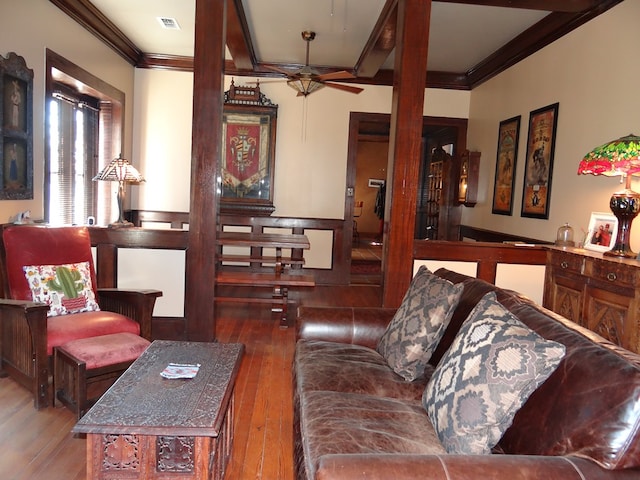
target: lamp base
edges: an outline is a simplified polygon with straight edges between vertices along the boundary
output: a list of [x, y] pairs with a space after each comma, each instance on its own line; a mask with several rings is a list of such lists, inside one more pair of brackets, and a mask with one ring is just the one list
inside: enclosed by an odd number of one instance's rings
[[108, 228], [114, 229], [127, 228], [134, 227], [134, 224], [128, 221], [124, 220], [112, 223], [108, 225]]
[[637, 216], [640, 211], [640, 194], [630, 189], [626, 189], [613, 194], [610, 200], [610, 209], [618, 220], [618, 226], [616, 240], [615, 244], [611, 250], [604, 253], [605, 256], [621, 257], [626, 258], [636, 258], [636, 254], [632, 251], [629, 243], [631, 227], [633, 219]]

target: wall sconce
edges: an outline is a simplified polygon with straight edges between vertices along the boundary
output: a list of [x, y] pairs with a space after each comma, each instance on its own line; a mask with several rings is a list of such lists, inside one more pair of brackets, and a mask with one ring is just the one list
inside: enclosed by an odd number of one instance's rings
[[577, 174], [587, 174], [611, 176], [622, 176], [626, 180], [625, 189], [614, 193], [610, 200], [610, 209], [618, 220], [618, 229], [616, 242], [612, 249], [603, 255], [630, 258], [635, 258], [636, 254], [631, 249], [629, 244], [632, 221], [640, 211], [640, 194], [631, 189], [631, 176], [640, 172], [640, 137], [631, 134], [601, 145], [590, 152], [581, 160]]
[[93, 179], [93, 181], [118, 181], [118, 187], [117, 201], [119, 210], [119, 216], [117, 221], [108, 225], [111, 228], [133, 227], [132, 223], [125, 220], [123, 215], [125, 196], [126, 196], [125, 183], [134, 183], [138, 184], [145, 181], [144, 177], [125, 159], [121, 155], [114, 159], [99, 173]]

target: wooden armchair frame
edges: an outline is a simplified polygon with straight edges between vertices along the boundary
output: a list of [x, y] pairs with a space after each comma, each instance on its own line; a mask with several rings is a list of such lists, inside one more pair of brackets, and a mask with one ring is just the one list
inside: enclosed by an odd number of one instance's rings
[[[8, 375], [33, 393], [35, 409], [40, 409], [48, 406], [53, 397], [51, 380], [53, 372], [51, 357], [47, 355], [47, 305], [30, 301], [9, 299], [10, 295], [6, 275], [6, 253], [0, 236], [0, 280], [4, 298], [0, 298], [0, 375], [4, 376]], [[127, 290], [112, 288], [97, 288], [98, 296], [97, 300], [101, 310], [119, 313], [132, 319], [140, 324], [140, 335], [151, 341], [151, 325], [153, 309], [157, 298], [163, 295], [160, 290]]]

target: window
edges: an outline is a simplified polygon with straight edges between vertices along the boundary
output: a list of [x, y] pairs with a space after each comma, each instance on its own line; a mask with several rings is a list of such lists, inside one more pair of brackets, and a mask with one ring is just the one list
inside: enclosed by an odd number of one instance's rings
[[98, 171], [98, 142], [99, 138], [98, 123], [100, 112], [98, 99], [81, 100], [71, 92], [61, 92], [62, 85], [58, 85], [50, 102], [48, 113], [49, 139], [49, 157], [45, 176], [48, 178], [49, 194], [46, 211], [48, 222], [54, 224], [83, 224], [89, 216], [97, 216], [97, 189], [93, 188], [92, 179]]
[[112, 213], [117, 210], [112, 184], [108, 182], [93, 182], [93, 177], [110, 161], [122, 152], [122, 117], [124, 101], [124, 94], [47, 49], [47, 92], [45, 146], [44, 211], [45, 221], [51, 224], [85, 224], [90, 216], [95, 218], [97, 225], [105, 225], [112, 221]]

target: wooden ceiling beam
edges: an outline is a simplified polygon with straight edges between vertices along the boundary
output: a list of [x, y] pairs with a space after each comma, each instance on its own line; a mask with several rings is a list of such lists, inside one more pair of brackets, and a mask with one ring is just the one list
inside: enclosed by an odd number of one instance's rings
[[469, 70], [466, 74], [468, 85], [472, 89], [546, 46], [606, 11], [624, 0], [606, 0], [598, 2], [598, 6], [586, 12], [580, 13], [553, 12], [526, 30]]
[[136, 66], [142, 55], [141, 50], [112, 22], [88, 0], [50, 0], [51, 3], [55, 5], [120, 55], [131, 64]]
[[398, 0], [387, 0], [376, 23], [372, 32], [358, 60], [355, 65], [354, 69], [358, 77], [372, 78], [376, 75], [394, 48], [396, 43], [397, 14], [398, 8]]
[[252, 70], [257, 63], [253, 46], [251, 39], [244, 9], [241, 0], [227, 0], [226, 45], [230, 52], [236, 68], [240, 70]]
[[473, 5], [512, 8], [518, 8], [523, 9], [573, 13], [583, 12], [592, 9], [600, 2], [597, 0], [433, 0], [442, 3], [453, 3]]

